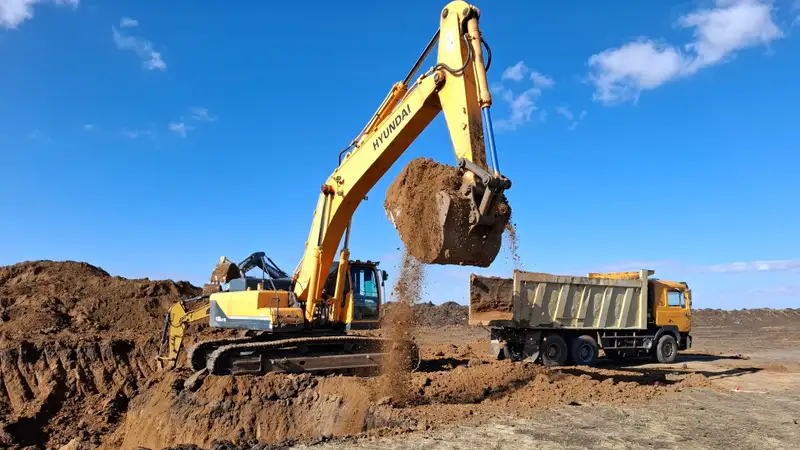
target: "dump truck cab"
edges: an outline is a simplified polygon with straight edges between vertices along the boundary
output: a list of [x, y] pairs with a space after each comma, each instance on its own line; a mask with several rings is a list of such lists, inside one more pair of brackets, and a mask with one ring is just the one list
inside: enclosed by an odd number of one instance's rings
[[649, 286], [650, 319], [651, 327], [657, 330], [673, 330], [678, 337], [678, 349], [683, 350], [691, 347], [691, 291], [686, 282], [678, 282], [655, 279], [650, 279]]

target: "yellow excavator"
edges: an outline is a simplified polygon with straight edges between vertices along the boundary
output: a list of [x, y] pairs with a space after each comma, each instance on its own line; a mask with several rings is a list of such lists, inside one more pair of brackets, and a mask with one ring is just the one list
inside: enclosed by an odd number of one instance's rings
[[[495, 259], [507, 217], [495, 213], [495, 207], [506, 199], [504, 193], [512, 184], [500, 173], [491, 122], [490, 106], [492, 102], [485, 73], [491, 63], [491, 52], [479, 29], [479, 9], [462, 1], [452, 1], [441, 11], [438, 29], [404, 80], [395, 84], [367, 125], [339, 155], [339, 165], [322, 185], [303, 257], [291, 277], [261, 251], [236, 264], [223, 256], [202, 296], [175, 303], [166, 315], [158, 359], [160, 367], [176, 367], [188, 323], [207, 318], [211, 327], [241, 330], [240, 336], [200, 341], [188, 351], [187, 360], [196, 374], [226, 374], [280, 372], [331, 371], [377, 367], [392, 348], [387, 348], [388, 341], [378, 337], [354, 335], [351, 330], [377, 327], [384, 298], [380, 286], [386, 279], [386, 272], [378, 269], [378, 262], [350, 260], [349, 241], [353, 214], [366, 195], [441, 110], [444, 114], [463, 182], [457, 198], [451, 193], [437, 202], [440, 232], [448, 234], [443, 243], [482, 241], [482, 246], [455, 246], [445, 243], [432, 263], [451, 264], [488, 265]], [[414, 79], [419, 69], [438, 41], [437, 63]], [[420, 360], [415, 346], [410, 343], [409, 364], [413, 367]], [[246, 276], [248, 270], [258, 267], [265, 274], [260, 278]], [[483, 260], [477, 260], [464, 248], [477, 250]], [[493, 165], [487, 164], [487, 145]], [[334, 261], [340, 242], [339, 260]]]

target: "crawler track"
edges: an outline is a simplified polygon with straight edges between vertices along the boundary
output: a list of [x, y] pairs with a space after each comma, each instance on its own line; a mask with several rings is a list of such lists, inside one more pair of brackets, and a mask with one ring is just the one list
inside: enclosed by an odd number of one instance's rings
[[[341, 372], [377, 369], [389, 351], [401, 351], [390, 347], [394, 345], [392, 341], [385, 338], [360, 336], [340, 335], [338, 336], [318, 336], [268, 340], [257, 338], [233, 338], [201, 342], [191, 349], [189, 356], [192, 368], [196, 372], [201, 371], [211, 374], [264, 374], [270, 372]], [[414, 371], [420, 363], [419, 349], [415, 344], [408, 342], [410, 368]]]

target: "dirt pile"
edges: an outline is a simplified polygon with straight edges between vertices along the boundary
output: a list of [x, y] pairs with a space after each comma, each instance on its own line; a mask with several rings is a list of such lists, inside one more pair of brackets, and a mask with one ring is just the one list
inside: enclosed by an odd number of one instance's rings
[[512, 312], [513, 279], [509, 278], [478, 276], [473, 274], [470, 278], [470, 304], [473, 312], [499, 311], [504, 312]]
[[300, 375], [270, 374], [264, 376], [208, 377], [196, 392], [181, 390], [182, 380], [175, 372], [170, 372], [133, 401], [125, 422], [101, 447], [110, 449], [143, 447], [157, 449], [180, 444], [195, 444], [207, 449], [214, 440], [226, 440], [240, 443], [255, 442], [274, 443], [293, 438], [308, 439], [325, 435], [345, 435], [356, 434], [364, 430], [368, 401], [357, 378], [339, 377], [322, 378], [306, 374]]
[[638, 404], [681, 389], [711, 386], [702, 375], [677, 373], [673, 370], [652, 372], [572, 368], [553, 370], [538, 365], [485, 359], [475, 349], [486, 343], [455, 345], [437, 344], [423, 349], [423, 365], [405, 378], [409, 388], [407, 403], [399, 407], [386, 398], [384, 388], [389, 373], [373, 378], [271, 374], [263, 377], [243, 376], [236, 377], [210, 376], [196, 392], [181, 389], [183, 379], [175, 372], [154, 383], [139, 396], [133, 399], [125, 423], [104, 443], [102, 448], [134, 449], [141, 446], [155, 450], [179, 445], [211, 448], [214, 440], [229, 441], [240, 448], [261, 448], [257, 446], [296, 440], [303, 442], [326, 436], [376, 435], [429, 428], [456, 423], [479, 423], [494, 417], [527, 417], [542, 413], [541, 408], [569, 404]]
[[440, 164], [428, 158], [416, 158], [407, 164], [386, 191], [384, 207], [390, 220], [396, 228], [408, 252], [416, 259], [425, 264], [460, 264], [483, 267], [490, 265], [499, 251], [502, 241], [503, 230], [511, 215], [510, 206], [504, 202], [496, 204], [498, 219], [492, 228], [473, 233], [469, 233], [471, 208], [470, 201], [459, 192], [462, 182], [462, 176], [456, 167]]
[[760, 308], [758, 309], [728, 310], [712, 309], [701, 309], [693, 310], [692, 320], [693, 326], [718, 327], [735, 327], [739, 326], [758, 327], [783, 326], [795, 325], [800, 324], [800, 308], [778, 309]]
[[99, 443], [103, 435], [113, 430], [124, 415], [130, 398], [135, 394], [144, 380], [156, 371], [153, 358], [155, 346], [127, 340], [113, 340], [101, 342], [84, 342], [74, 346], [64, 346], [58, 343], [38, 344], [27, 342], [0, 350], [0, 425], [2, 429], [0, 444], [27, 446], [63, 446], [76, 436], [83, 442]]
[[[446, 302], [439, 305], [435, 305], [430, 302], [426, 302], [413, 305], [413, 320], [416, 327], [435, 327], [455, 325], [463, 325], [467, 323], [468, 310], [461, 305], [455, 302]], [[392, 310], [397, 303], [391, 302], [384, 305], [387, 312]]]
[[199, 295], [201, 290], [186, 282], [154, 281], [146, 279], [127, 279], [111, 275], [99, 268], [83, 262], [28, 261], [0, 268], [0, 347], [13, 346], [23, 338], [34, 341], [55, 340], [70, 342], [107, 337], [117, 339], [139, 339], [143, 336], [151, 337], [158, 334], [163, 322], [163, 314], [170, 305], [179, 299]]
[[99, 442], [102, 436], [115, 428], [127, 409], [128, 402], [147, 378], [155, 371], [156, 343], [167, 307], [179, 299], [198, 295], [199, 289], [187, 283], [167, 281], [131, 280], [112, 276], [98, 267], [78, 262], [29, 261], [0, 268], [0, 427], [0, 445], [61, 446], [77, 436], [84, 442]]

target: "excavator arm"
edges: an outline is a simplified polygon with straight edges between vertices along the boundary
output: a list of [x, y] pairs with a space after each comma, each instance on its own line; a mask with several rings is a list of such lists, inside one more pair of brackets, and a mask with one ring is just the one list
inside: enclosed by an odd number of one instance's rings
[[[467, 189], [480, 194], [471, 214], [474, 224], [491, 225], [493, 218], [491, 211], [496, 198], [510, 187], [510, 182], [500, 175], [494, 143], [490, 114], [491, 96], [488, 87], [482, 47], [484, 43], [478, 25], [480, 13], [477, 8], [462, 1], [455, 1], [448, 4], [441, 13], [439, 29], [405, 80], [395, 84], [373, 117], [349, 147], [340, 154], [340, 164], [322, 186], [303, 257], [294, 274], [294, 290], [298, 299], [306, 305], [306, 320], [314, 320], [316, 304], [321, 297], [321, 289], [342, 238], [346, 234], [340, 260], [337, 294], [346, 274], [346, 262], [349, 256], [349, 228], [354, 212], [370, 190], [439, 113], [443, 110], [459, 168], [463, 170], [463, 181]], [[420, 65], [438, 40], [438, 62], [409, 85]], [[487, 164], [484, 124], [488, 133], [492, 169]]]
[[[176, 364], [178, 353], [182, 347], [184, 334], [187, 326], [189, 323], [204, 319], [209, 317], [209, 306], [207, 302], [202, 306], [189, 309], [189, 305], [209, 299], [209, 295], [202, 296], [188, 299], [177, 302], [171, 307], [165, 315], [165, 320], [162, 332], [159, 354], [156, 360], [160, 370], [166, 365], [169, 368], [173, 368]], [[165, 354], [166, 352], [166, 356], [159, 356]]]

